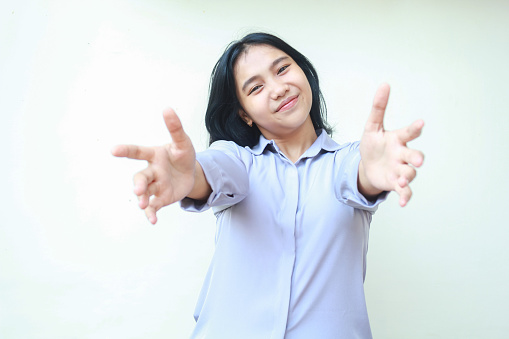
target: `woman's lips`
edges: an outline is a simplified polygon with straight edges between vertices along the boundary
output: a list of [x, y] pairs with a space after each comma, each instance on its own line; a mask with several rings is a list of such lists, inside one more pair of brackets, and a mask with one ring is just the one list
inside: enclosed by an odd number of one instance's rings
[[294, 96], [292, 96], [283, 101], [278, 107], [276, 111], [277, 112], [283, 111], [287, 110], [291, 108], [297, 103], [298, 95]]

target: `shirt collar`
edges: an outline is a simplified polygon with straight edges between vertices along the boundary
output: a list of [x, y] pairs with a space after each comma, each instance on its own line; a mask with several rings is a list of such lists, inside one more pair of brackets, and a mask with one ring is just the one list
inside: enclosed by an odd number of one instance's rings
[[[340, 149], [342, 147], [334, 141], [323, 129], [317, 131], [318, 136], [314, 143], [304, 152], [301, 158], [308, 157], [314, 157], [323, 150], [329, 152], [333, 152]], [[266, 139], [263, 135], [260, 135], [259, 142], [252, 148], [246, 146], [246, 149], [255, 155], [261, 155], [267, 147], [273, 151], [279, 152], [279, 149], [274, 140], [270, 140]]]

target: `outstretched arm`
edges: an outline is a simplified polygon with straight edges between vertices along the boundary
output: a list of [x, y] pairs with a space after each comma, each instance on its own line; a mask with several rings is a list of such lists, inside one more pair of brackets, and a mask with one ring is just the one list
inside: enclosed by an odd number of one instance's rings
[[131, 159], [144, 160], [148, 162], [148, 167], [134, 175], [134, 192], [138, 197], [140, 209], [144, 209], [149, 221], [154, 225], [157, 221], [156, 212], [161, 208], [178, 201], [187, 196], [200, 200], [210, 196], [211, 189], [199, 164], [195, 159], [195, 151], [190, 139], [184, 131], [177, 115], [171, 108], [163, 112], [165, 124], [172, 137], [172, 142], [163, 146], [147, 147], [132, 145], [117, 145], [112, 150], [112, 154], [117, 157], [126, 157]]
[[422, 152], [408, 148], [406, 143], [419, 137], [424, 124], [421, 119], [404, 128], [393, 131], [384, 131], [383, 120], [389, 97], [390, 89], [389, 85], [383, 83], [376, 92], [371, 113], [366, 124], [360, 145], [361, 161], [359, 165], [358, 182], [359, 191], [368, 198], [372, 198], [384, 191], [396, 191], [400, 196], [399, 204], [404, 207], [408, 202], [412, 194], [409, 184], [416, 176], [416, 168], [423, 164], [424, 156]]

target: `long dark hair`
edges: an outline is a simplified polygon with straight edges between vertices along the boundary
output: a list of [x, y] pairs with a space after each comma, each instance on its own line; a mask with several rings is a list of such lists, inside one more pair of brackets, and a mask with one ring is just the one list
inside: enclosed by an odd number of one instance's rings
[[254, 123], [251, 128], [243, 121], [239, 114], [241, 106], [236, 94], [236, 87], [234, 75], [234, 67], [237, 59], [249, 46], [258, 45], [269, 45], [282, 51], [292, 58], [304, 72], [310, 85], [312, 93], [312, 105], [310, 114], [315, 130], [322, 129], [332, 136], [332, 128], [326, 123], [326, 105], [320, 90], [318, 76], [310, 61], [303, 55], [281, 39], [273, 35], [265, 33], [252, 33], [239, 40], [231, 43], [217, 62], [211, 74], [208, 105], [205, 118], [206, 127], [210, 135], [209, 143], [219, 140], [233, 141], [239, 145], [252, 147], [258, 143], [261, 132]]

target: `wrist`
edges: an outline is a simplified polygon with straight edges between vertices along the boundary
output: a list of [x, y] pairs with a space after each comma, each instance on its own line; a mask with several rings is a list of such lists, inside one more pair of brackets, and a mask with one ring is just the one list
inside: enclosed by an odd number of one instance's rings
[[371, 183], [366, 174], [366, 171], [362, 159], [359, 164], [358, 175], [357, 186], [358, 184], [358, 191], [365, 197], [369, 200], [373, 200], [384, 191], [379, 189]]

